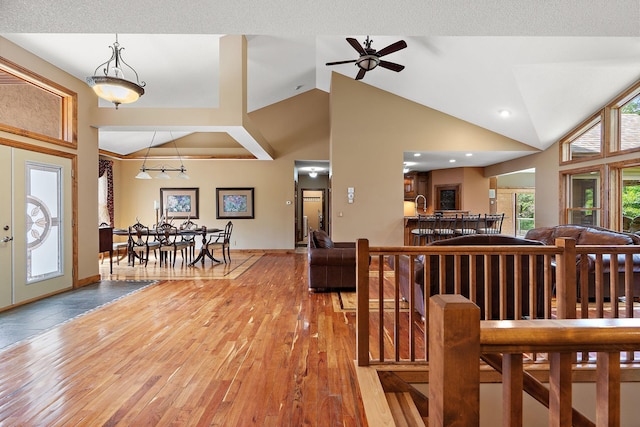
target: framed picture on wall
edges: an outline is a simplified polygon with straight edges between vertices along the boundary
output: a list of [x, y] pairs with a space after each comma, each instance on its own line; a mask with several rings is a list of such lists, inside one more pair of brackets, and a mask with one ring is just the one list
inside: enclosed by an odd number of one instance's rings
[[254, 188], [216, 188], [216, 219], [252, 219], [255, 217], [254, 208]]
[[167, 215], [169, 218], [184, 219], [188, 218], [193, 219], [199, 219], [199, 208], [198, 204], [199, 188], [160, 188], [160, 207], [161, 215]]

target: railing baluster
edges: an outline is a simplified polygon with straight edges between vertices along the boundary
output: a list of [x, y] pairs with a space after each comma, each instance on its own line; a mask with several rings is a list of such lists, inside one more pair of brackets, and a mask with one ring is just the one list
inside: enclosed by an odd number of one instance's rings
[[596, 425], [601, 426], [615, 427], [620, 426], [620, 352], [614, 352], [610, 353], [604, 352], [598, 352], [597, 357], [596, 407]]
[[503, 384], [502, 389], [503, 405], [502, 403], [503, 426], [522, 426], [523, 418], [523, 356], [520, 352], [513, 354], [504, 354], [502, 361], [502, 380]]

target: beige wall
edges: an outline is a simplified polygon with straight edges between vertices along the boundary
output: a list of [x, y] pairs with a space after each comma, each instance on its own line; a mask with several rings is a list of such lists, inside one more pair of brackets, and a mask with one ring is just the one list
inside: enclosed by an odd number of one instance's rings
[[[251, 118], [258, 126], [276, 152], [277, 158], [273, 161], [241, 160], [185, 160], [184, 164], [191, 179], [187, 181], [173, 179], [169, 181], [133, 179], [141, 167], [142, 161], [117, 161], [114, 169], [115, 203], [115, 223], [117, 227], [125, 227], [134, 223], [137, 217], [144, 223], [150, 224], [155, 223], [154, 200], [160, 200], [160, 187], [199, 187], [199, 219], [195, 221], [201, 225], [222, 228], [227, 220], [216, 219], [215, 200], [215, 189], [221, 187], [253, 187], [255, 194], [255, 219], [233, 219], [232, 249], [291, 249], [295, 247], [294, 164], [296, 160], [328, 160], [328, 94], [318, 90], [313, 90], [250, 114]], [[151, 159], [148, 164], [154, 163]]]
[[[331, 91], [331, 104], [332, 236], [335, 240], [346, 241], [367, 237], [372, 245], [403, 245], [403, 179], [402, 164], [404, 151], [468, 151], [470, 146], [475, 150], [489, 151], [498, 150], [535, 152], [531, 147], [429, 108], [398, 97], [348, 77], [333, 73]], [[488, 182], [480, 184], [487, 199], [486, 203], [474, 197], [467, 202], [472, 210], [488, 210]], [[355, 187], [355, 203], [347, 204], [347, 187]]]
[[550, 226], [560, 224], [559, 193], [559, 152], [558, 145], [554, 144], [548, 149], [543, 152], [523, 157], [510, 161], [497, 164], [485, 168], [485, 176], [489, 177], [532, 168], [535, 168], [535, 188], [536, 192], [535, 207], [535, 227]]
[[484, 177], [484, 168], [474, 167], [476, 168], [464, 168], [463, 171], [464, 177], [462, 189], [462, 209], [467, 210], [473, 213], [481, 213], [479, 214], [489, 213], [490, 206], [489, 191], [489, 178]]

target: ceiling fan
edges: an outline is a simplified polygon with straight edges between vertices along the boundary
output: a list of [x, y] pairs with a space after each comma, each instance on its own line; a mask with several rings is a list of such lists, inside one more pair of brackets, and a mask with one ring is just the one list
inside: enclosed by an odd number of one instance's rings
[[400, 40], [378, 51], [370, 47], [373, 41], [368, 35], [366, 40], [362, 45], [354, 38], [346, 38], [347, 42], [361, 55], [358, 59], [333, 62], [326, 63], [327, 66], [351, 63], [355, 63], [360, 69], [355, 79], [358, 80], [362, 79], [367, 71], [371, 71], [378, 66], [397, 72], [401, 71], [405, 68], [403, 65], [379, 59], [382, 57], [390, 54], [407, 47], [405, 40]]

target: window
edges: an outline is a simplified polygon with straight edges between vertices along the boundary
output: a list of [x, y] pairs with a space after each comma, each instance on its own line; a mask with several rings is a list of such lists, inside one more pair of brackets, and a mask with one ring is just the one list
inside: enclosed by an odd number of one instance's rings
[[635, 232], [640, 231], [640, 167], [623, 168], [622, 171], [621, 204], [623, 231], [636, 233]]
[[535, 227], [535, 192], [516, 192], [516, 212], [517, 216], [516, 231], [516, 236], [523, 236], [531, 229]]
[[601, 193], [602, 173], [598, 170], [591, 170], [564, 174], [564, 191], [566, 211], [565, 224], [587, 225], [593, 225], [597, 226], [601, 225]]
[[640, 95], [637, 95], [618, 109], [620, 128], [619, 150], [621, 151], [632, 150], [640, 148]]
[[62, 201], [62, 170], [60, 166], [39, 164], [28, 162], [26, 166], [26, 201], [25, 212], [27, 220], [27, 277], [27, 284], [63, 275], [63, 243], [64, 233], [62, 229], [64, 223], [62, 219], [63, 208]]
[[0, 124], [0, 130], [59, 145], [75, 147], [77, 143], [76, 118], [77, 114], [76, 99], [76, 94], [48, 80], [4, 59], [0, 58]]
[[592, 118], [563, 140], [560, 145], [562, 151], [561, 156], [561, 163], [573, 162], [584, 160], [590, 160], [595, 158], [602, 157], [603, 149], [603, 137], [601, 116], [600, 114]]

